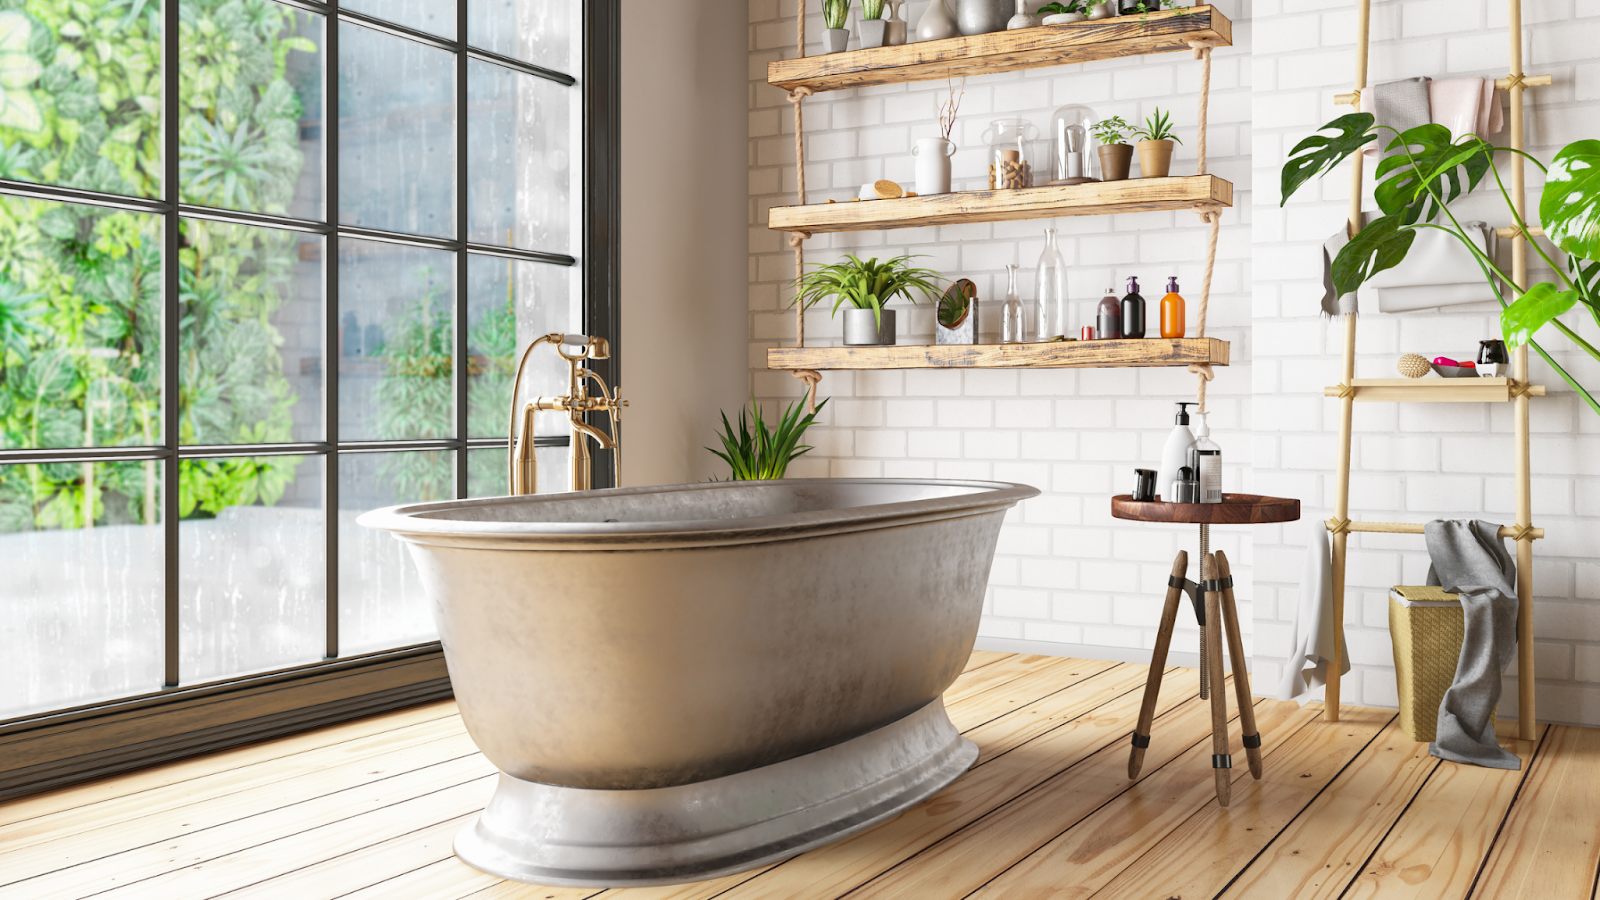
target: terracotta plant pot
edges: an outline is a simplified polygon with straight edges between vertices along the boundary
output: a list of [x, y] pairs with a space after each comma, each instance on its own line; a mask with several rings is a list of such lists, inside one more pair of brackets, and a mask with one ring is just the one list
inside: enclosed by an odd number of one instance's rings
[[1173, 140], [1142, 140], [1137, 143], [1141, 169], [1141, 177], [1148, 178], [1168, 177], [1174, 145]]
[[1103, 181], [1126, 180], [1129, 176], [1129, 171], [1132, 157], [1133, 147], [1127, 144], [1117, 143], [1118, 144], [1100, 145], [1097, 149], [1100, 161]]

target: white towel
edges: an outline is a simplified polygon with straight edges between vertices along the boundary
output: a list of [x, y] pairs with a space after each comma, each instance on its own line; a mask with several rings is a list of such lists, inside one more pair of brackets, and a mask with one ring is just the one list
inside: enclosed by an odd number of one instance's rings
[[[1363, 307], [1389, 313], [1494, 301], [1494, 293], [1474, 257], [1455, 236], [1433, 228], [1418, 228], [1414, 241], [1403, 262], [1374, 276], [1359, 289], [1358, 296]], [[1461, 224], [1480, 251], [1491, 259], [1495, 257], [1496, 241], [1493, 229], [1482, 221], [1466, 221]]]
[[1455, 78], [1430, 81], [1427, 86], [1428, 90], [1431, 123], [1445, 125], [1456, 140], [1470, 133], [1485, 138], [1500, 131], [1503, 126], [1501, 111], [1493, 80], [1485, 78]]
[[[1320, 519], [1307, 520], [1308, 529], [1307, 556], [1300, 589], [1299, 602], [1291, 642], [1291, 652], [1277, 694], [1279, 700], [1296, 700], [1302, 704], [1320, 698], [1310, 695], [1327, 683], [1328, 661], [1333, 657], [1335, 632], [1330, 541], [1325, 526]], [[1348, 673], [1351, 669], [1348, 651], [1341, 636], [1340, 642], [1347, 650], [1341, 657], [1340, 673]]]

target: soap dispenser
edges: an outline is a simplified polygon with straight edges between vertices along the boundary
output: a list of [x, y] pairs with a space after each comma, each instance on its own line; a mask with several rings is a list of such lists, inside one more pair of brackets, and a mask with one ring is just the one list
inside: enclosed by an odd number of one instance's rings
[[1146, 302], [1140, 293], [1137, 277], [1128, 277], [1128, 293], [1121, 299], [1121, 325], [1122, 337], [1132, 339], [1143, 338], [1145, 334]]
[[1199, 486], [1199, 503], [1222, 503], [1222, 453], [1220, 447], [1211, 440], [1206, 412], [1196, 412], [1199, 419], [1194, 428], [1195, 440], [1189, 452], [1189, 467], [1194, 470], [1194, 476]]
[[1166, 295], [1161, 299], [1159, 315], [1160, 335], [1164, 338], [1184, 338], [1186, 331], [1186, 312], [1184, 298], [1178, 293], [1179, 289], [1175, 276], [1170, 276]]
[[1112, 293], [1112, 289], [1108, 288], [1106, 294], [1099, 303], [1096, 320], [1096, 339], [1102, 340], [1113, 339], [1119, 339], [1123, 337], [1120, 307], [1116, 296]]
[[1168, 502], [1176, 502], [1173, 481], [1178, 478], [1178, 470], [1188, 465], [1189, 453], [1195, 442], [1189, 426], [1190, 421], [1188, 408], [1196, 404], [1192, 402], [1177, 402], [1176, 406], [1175, 426], [1164, 446], [1157, 477], [1156, 493]]

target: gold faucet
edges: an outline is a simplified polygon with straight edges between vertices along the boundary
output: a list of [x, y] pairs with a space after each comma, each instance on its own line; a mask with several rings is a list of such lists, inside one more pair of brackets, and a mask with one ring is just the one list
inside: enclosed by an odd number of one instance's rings
[[[522, 353], [513, 383], [510, 420], [509, 493], [513, 495], [534, 494], [537, 489], [537, 466], [534, 443], [534, 415], [540, 411], [564, 411], [568, 413], [571, 433], [572, 490], [592, 489], [591, 451], [587, 439], [592, 439], [601, 450], [613, 450], [614, 486], [620, 486], [620, 410], [630, 404], [620, 398], [620, 385], [614, 393], [598, 373], [582, 365], [585, 360], [610, 359], [609, 343], [603, 338], [572, 334], [551, 333], [535, 339]], [[545, 343], [554, 344], [557, 353], [569, 364], [569, 393], [563, 396], [540, 397], [517, 408], [521, 382], [526, 363], [534, 348]], [[609, 419], [609, 434], [584, 421], [584, 415], [591, 412], [606, 412]], [[598, 387], [599, 397], [590, 396], [588, 383], [591, 379]], [[567, 353], [568, 346], [580, 348], [574, 353]]]

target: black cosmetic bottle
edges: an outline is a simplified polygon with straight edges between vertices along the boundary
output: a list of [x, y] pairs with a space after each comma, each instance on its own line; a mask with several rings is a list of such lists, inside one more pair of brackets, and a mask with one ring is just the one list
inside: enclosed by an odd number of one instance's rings
[[1136, 277], [1128, 277], [1128, 293], [1121, 299], [1121, 319], [1122, 337], [1127, 338], [1141, 338], [1145, 337], [1146, 303], [1140, 292]]

